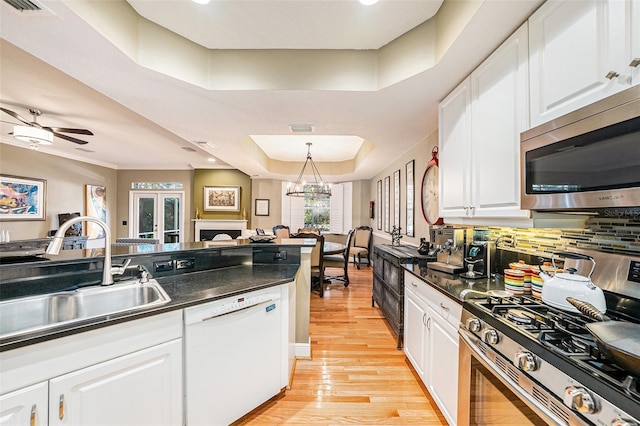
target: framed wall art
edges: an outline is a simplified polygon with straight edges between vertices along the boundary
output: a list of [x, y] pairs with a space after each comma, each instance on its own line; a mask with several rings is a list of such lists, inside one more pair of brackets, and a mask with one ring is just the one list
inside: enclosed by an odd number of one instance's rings
[[400, 202], [401, 198], [400, 193], [400, 170], [396, 170], [393, 175], [393, 183], [394, 205], [394, 225], [399, 228], [401, 227], [400, 218]]
[[255, 216], [269, 216], [269, 204], [270, 200], [268, 199], [256, 199], [255, 201], [255, 205], [254, 212]]
[[203, 211], [240, 211], [240, 186], [205, 186], [204, 188]]
[[[99, 219], [106, 223], [107, 218], [106, 199], [106, 186], [90, 185], [85, 185], [85, 215]], [[104, 238], [104, 230], [97, 224], [90, 222], [86, 222], [86, 234], [89, 239], [99, 239]]]
[[390, 232], [390, 177], [386, 176], [384, 179], [384, 200], [385, 204], [384, 209], [384, 231], [388, 233]]
[[377, 183], [377, 228], [378, 230], [382, 230], [382, 225], [383, 221], [382, 214], [382, 207], [383, 203], [382, 194], [382, 180], [378, 180]]
[[46, 220], [46, 180], [32, 178], [7, 175], [0, 175], [0, 221], [35, 220]]
[[406, 205], [406, 235], [412, 237], [414, 236], [414, 199], [415, 193], [414, 184], [415, 186], [414, 177], [414, 159], [405, 164]]

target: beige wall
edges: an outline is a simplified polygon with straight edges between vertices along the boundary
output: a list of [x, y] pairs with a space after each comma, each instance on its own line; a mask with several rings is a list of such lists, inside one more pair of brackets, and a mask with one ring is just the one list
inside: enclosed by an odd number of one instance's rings
[[[118, 187], [119, 189], [116, 200], [116, 225], [115, 230], [117, 237], [122, 238], [128, 237], [130, 223], [128, 223], [129, 215], [129, 196], [132, 182], [179, 182], [183, 184], [184, 200], [184, 211], [183, 226], [185, 241], [193, 241], [193, 228], [191, 220], [194, 218], [194, 209], [192, 203], [194, 172], [193, 170], [118, 170], [117, 175]], [[123, 225], [123, 221], [127, 221], [127, 225]]]
[[107, 222], [111, 229], [115, 229], [116, 194], [118, 193], [117, 176], [116, 170], [111, 169], [47, 154], [37, 151], [5, 144], [0, 144], [0, 173], [5, 174], [46, 180], [46, 204], [45, 209], [46, 217], [45, 221], [0, 221], [0, 228], [9, 231], [12, 240], [32, 239], [45, 237], [50, 230], [58, 229], [58, 220], [57, 215], [61, 213], [76, 212], [85, 213], [84, 198], [86, 184], [105, 186], [107, 191]]
[[[406, 233], [406, 191], [405, 166], [410, 160], [414, 160], [414, 185], [415, 189], [414, 222], [414, 237], [403, 236], [401, 242], [418, 246], [420, 237], [429, 238], [429, 226], [422, 214], [421, 199], [421, 189], [422, 179], [427, 163], [432, 159], [431, 150], [438, 145], [438, 132], [434, 131], [413, 147], [394, 161], [370, 181], [370, 192], [377, 205], [381, 200], [375, 199], [377, 195], [376, 184], [378, 180], [383, 180], [388, 175], [391, 180], [391, 191], [393, 191], [393, 174], [396, 170], [400, 170], [401, 204], [400, 214], [402, 233]], [[377, 229], [377, 218], [369, 222], [374, 230], [374, 243], [390, 243], [391, 239], [389, 234], [384, 232], [384, 222], [382, 231]], [[393, 226], [393, 205], [390, 210], [391, 218], [391, 226]], [[391, 203], [393, 204], [393, 193], [391, 193]]]
[[[194, 171], [193, 192], [193, 215], [196, 208], [200, 211], [203, 219], [234, 220], [242, 220], [244, 211], [247, 221], [247, 227], [251, 229], [252, 195], [252, 185], [250, 177], [241, 171], [234, 169], [198, 169]], [[203, 202], [204, 186], [240, 186], [240, 211], [236, 212], [212, 212], [203, 210]]]

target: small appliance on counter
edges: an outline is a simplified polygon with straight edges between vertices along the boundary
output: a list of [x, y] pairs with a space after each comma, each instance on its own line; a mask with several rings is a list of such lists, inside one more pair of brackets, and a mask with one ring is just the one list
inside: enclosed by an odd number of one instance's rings
[[451, 274], [462, 272], [464, 270], [463, 263], [465, 236], [466, 229], [442, 228], [433, 228], [430, 230], [431, 240], [434, 245], [437, 258], [436, 262], [429, 263], [428, 267], [435, 270]]
[[495, 255], [495, 244], [490, 241], [473, 241], [468, 246], [467, 254], [464, 258], [464, 267], [466, 268], [466, 272], [462, 273], [461, 276], [472, 279], [484, 278], [488, 277], [492, 273], [491, 268], [491, 263]]

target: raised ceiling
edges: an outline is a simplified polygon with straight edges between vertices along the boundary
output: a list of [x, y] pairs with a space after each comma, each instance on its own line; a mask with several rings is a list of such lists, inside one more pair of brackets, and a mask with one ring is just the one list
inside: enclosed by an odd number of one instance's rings
[[[437, 103], [532, 12], [541, 1], [471, 1], [447, 0], [438, 10], [439, 2], [383, 0], [368, 9], [354, 0], [322, 1], [213, 1], [208, 5], [198, 5], [188, 1], [111, 1], [105, 2], [49, 0], [39, 3], [45, 11], [34, 13], [19, 13], [3, 2], [0, 7], [0, 104], [28, 118], [27, 107], [37, 107], [45, 113], [38, 121], [51, 126], [90, 128], [95, 134], [83, 148], [94, 152], [79, 152], [76, 145], [60, 140], [41, 151], [120, 169], [172, 169], [234, 167], [256, 178], [294, 179], [306, 154], [306, 141], [321, 136], [311, 150], [327, 182], [370, 178], [437, 128]], [[223, 33], [206, 32], [206, 7], [225, 15]], [[291, 139], [290, 123], [312, 124], [314, 132]], [[17, 144], [7, 133], [11, 131], [10, 117], [2, 116], [1, 142]], [[328, 167], [342, 150], [347, 153], [340, 167]], [[178, 35], [157, 23], [168, 26], [173, 18]], [[323, 31], [345, 35], [338, 39], [323, 35]], [[260, 135], [272, 145], [260, 146]], [[200, 141], [210, 141], [217, 148], [201, 145]], [[211, 155], [218, 159], [217, 163], [206, 162]], [[208, 44], [223, 40], [225, 45]]]

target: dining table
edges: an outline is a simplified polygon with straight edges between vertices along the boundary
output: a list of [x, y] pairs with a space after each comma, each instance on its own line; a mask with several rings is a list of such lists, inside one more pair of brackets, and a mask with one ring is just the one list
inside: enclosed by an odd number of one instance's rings
[[323, 251], [324, 255], [328, 255], [339, 254], [343, 253], [346, 247], [345, 244], [343, 244], [335, 242], [331, 242], [325, 241], [323, 247]]

